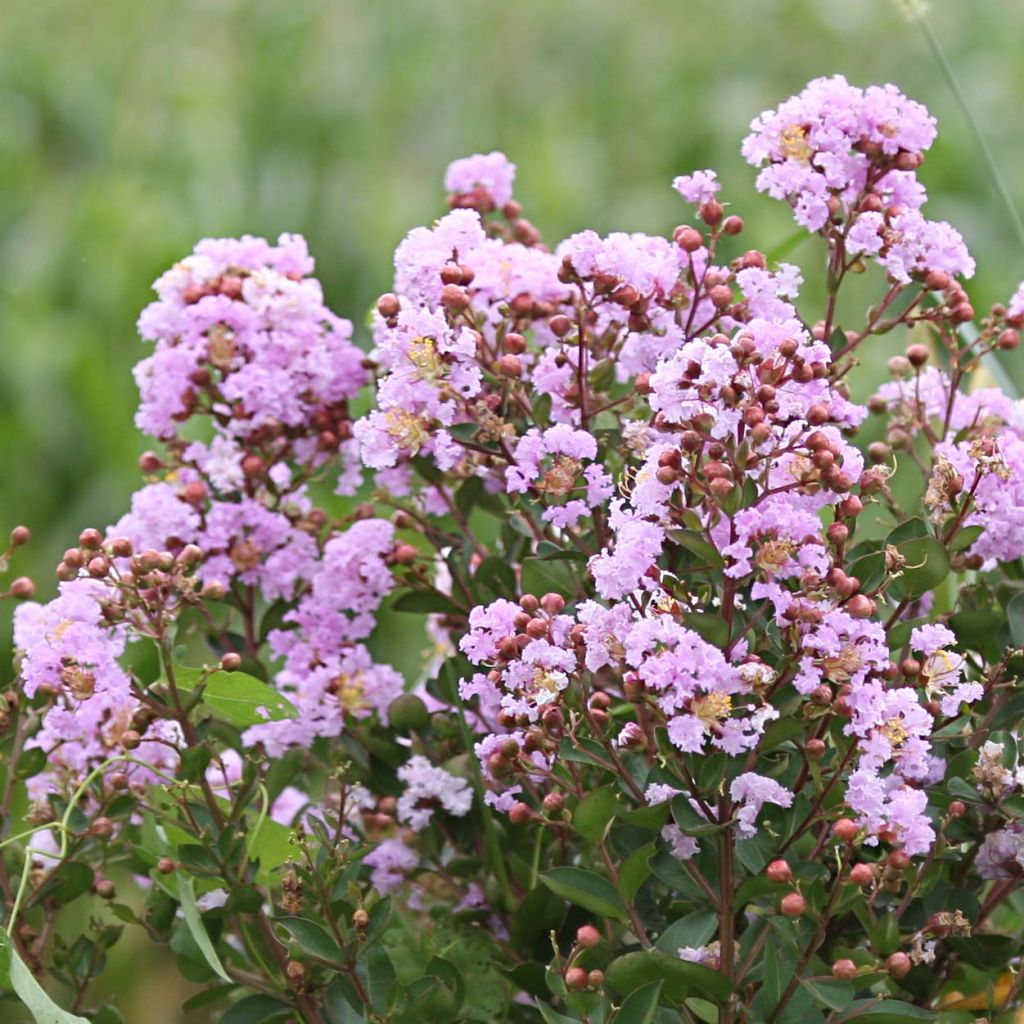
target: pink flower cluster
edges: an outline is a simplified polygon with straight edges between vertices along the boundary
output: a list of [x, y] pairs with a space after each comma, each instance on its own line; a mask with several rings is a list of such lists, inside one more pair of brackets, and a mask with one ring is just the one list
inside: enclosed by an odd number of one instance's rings
[[306, 593], [285, 616], [285, 628], [270, 632], [268, 642], [273, 655], [284, 660], [283, 668], [276, 675], [276, 683], [298, 709], [297, 717], [255, 725], [244, 734], [246, 743], [261, 743], [272, 757], [295, 745], [308, 747], [317, 736], [335, 737], [342, 733], [346, 714], [359, 718], [375, 713], [386, 723], [389, 704], [404, 691], [404, 680], [390, 665], [375, 663], [362, 641], [369, 636], [375, 625], [375, 613], [394, 583], [385, 559], [395, 545], [393, 525], [380, 519], [361, 520], [327, 541]]
[[145, 309], [139, 319], [140, 335], [157, 343], [154, 352], [138, 364], [135, 374], [142, 398], [136, 422], [141, 430], [165, 441], [176, 438], [179, 424], [197, 413], [209, 416], [217, 433], [235, 447], [221, 443], [216, 459], [240, 464], [243, 454], [261, 450], [277, 459], [286, 453], [301, 463], [320, 463], [352, 434], [347, 404], [368, 380], [361, 351], [351, 342], [352, 326], [325, 307], [320, 282], [309, 276], [314, 266], [300, 235], [282, 235], [275, 246], [260, 238], [208, 239], [199, 243], [192, 254], [162, 276], [155, 285], [159, 298]]
[[922, 105], [906, 98], [892, 85], [862, 89], [852, 86], [841, 76], [813, 80], [801, 93], [755, 119], [741, 150], [749, 163], [763, 167], [757, 179], [758, 189], [792, 204], [797, 222], [812, 231], [822, 230], [829, 222], [844, 223], [845, 250], [852, 256], [875, 256], [895, 282], [905, 283], [932, 270], [970, 278], [975, 266], [958, 232], [945, 222], [929, 222], [919, 212], [927, 196], [915, 173], [936, 135], [935, 121]]

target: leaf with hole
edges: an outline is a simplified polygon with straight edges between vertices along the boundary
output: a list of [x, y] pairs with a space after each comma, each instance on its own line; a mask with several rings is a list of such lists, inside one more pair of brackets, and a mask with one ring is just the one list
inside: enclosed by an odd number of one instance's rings
[[265, 722], [292, 719], [297, 716], [297, 710], [288, 699], [268, 684], [245, 672], [229, 672], [218, 669], [210, 673], [205, 669], [179, 665], [174, 668], [175, 687], [180, 692], [188, 694], [203, 686], [202, 701], [215, 716], [239, 728], [245, 728]]

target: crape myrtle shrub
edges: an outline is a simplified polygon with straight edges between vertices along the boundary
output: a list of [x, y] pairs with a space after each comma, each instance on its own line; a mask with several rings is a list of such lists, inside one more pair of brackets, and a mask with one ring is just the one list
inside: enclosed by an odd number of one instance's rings
[[[144, 482], [118, 523], [82, 533], [58, 564], [59, 596], [41, 606], [24, 576], [9, 581], [19, 682], [3, 701], [2, 961], [6, 1020], [19, 998], [41, 1022], [122, 1020], [99, 976], [118, 941], [161, 943], [192, 990], [182, 1020], [343, 1024], [351, 1021], [831, 1024], [996, 1019], [1020, 1004], [1024, 857], [1024, 773], [1017, 752], [1024, 636], [1024, 405], [974, 378], [989, 354], [1018, 347], [1024, 292], [977, 319], [962, 283], [975, 266], [955, 228], [926, 218], [919, 170], [936, 128], [926, 110], [891, 86], [863, 89], [825, 78], [755, 120], [742, 148], [762, 190], [787, 203], [828, 264], [825, 308], [796, 310], [801, 271], [750, 247], [711, 170], [673, 182], [692, 217], [668, 237], [583, 231], [550, 248], [512, 195], [514, 167], [498, 152], [455, 161], [446, 174], [450, 211], [398, 245], [393, 286], [373, 311], [371, 357], [352, 343], [352, 325], [327, 309], [301, 238], [207, 240], [161, 277], [138, 326], [153, 348], [137, 367], [139, 428], [160, 443], [140, 458]], [[865, 340], [890, 345], [889, 379], [863, 407], [846, 384]], [[878, 298], [857, 320], [836, 302], [849, 275], [868, 271]], [[426, 647], [420, 677], [406, 679], [386, 661], [395, 644]], [[4, 563], [13, 565], [29, 531], [16, 527]], [[871, 445], [859, 440], [870, 412], [879, 418]]]

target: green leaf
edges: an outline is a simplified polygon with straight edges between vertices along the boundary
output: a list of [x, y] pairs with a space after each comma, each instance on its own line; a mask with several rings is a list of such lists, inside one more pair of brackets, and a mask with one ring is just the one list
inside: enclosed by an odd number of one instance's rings
[[496, 597], [515, 593], [515, 574], [513, 568], [505, 559], [495, 556], [489, 556], [481, 562], [473, 576], [473, 584], [479, 587], [485, 587]]
[[928, 526], [924, 519], [920, 517], [913, 517], [903, 522], [891, 531], [886, 538], [886, 543], [898, 546], [906, 541], [929, 537], [930, 533]]
[[669, 539], [697, 556], [702, 562], [714, 569], [720, 569], [726, 564], [718, 550], [700, 534], [694, 531], [680, 529], [667, 532]]
[[18, 759], [15, 768], [15, 779], [22, 780], [37, 775], [45, 768], [47, 760], [46, 753], [42, 748], [36, 747], [24, 751]]
[[301, 917], [281, 917], [275, 919], [274, 923], [283, 927], [299, 945], [305, 953], [334, 964], [342, 962], [343, 958], [337, 943], [320, 925]]
[[652, 874], [649, 862], [657, 848], [655, 842], [649, 842], [633, 850], [623, 863], [619, 871], [619, 893], [624, 901], [628, 904], [632, 903], [636, 894], [644, 883]]
[[674, 1002], [679, 1002], [692, 991], [718, 1002], [728, 999], [731, 993], [730, 983], [722, 974], [709, 968], [665, 954], [657, 949], [628, 953], [619, 957], [610, 964], [606, 971], [607, 980], [613, 989], [624, 995], [653, 982], [664, 981], [664, 994]]
[[53, 877], [57, 882], [56, 897], [63, 906], [89, 890], [94, 881], [94, 872], [89, 866], [81, 862], [73, 861], [67, 861], [61, 865]]
[[176, 875], [178, 896], [187, 928], [206, 961], [215, 974], [224, 981], [229, 983], [233, 980], [228, 976], [216, 952], [203, 923], [195, 897], [193, 880], [179, 871]]
[[907, 1024], [914, 1021], [935, 1021], [937, 1016], [935, 1013], [898, 1000], [863, 999], [853, 1002], [843, 1014], [835, 1019], [834, 1024], [843, 1024], [855, 1020], [860, 1024]]
[[729, 624], [720, 616], [707, 612], [687, 612], [684, 617], [684, 625], [697, 633], [705, 640], [714, 646], [723, 647], [728, 643], [730, 632]]
[[569, 563], [549, 559], [529, 558], [522, 563], [521, 580], [522, 593], [540, 596], [552, 592], [557, 593], [566, 598], [573, 597], [577, 586], [577, 576]]
[[961, 527], [954, 535], [949, 544], [949, 549], [954, 552], [962, 551], [971, 545], [979, 538], [982, 533], [984, 528], [981, 526], [970, 526], [966, 527]]
[[448, 597], [436, 591], [418, 590], [411, 590], [398, 597], [391, 605], [393, 611], [418, 614], [440, 613], [451, 614], [464, 614], [463, 610]]
[[762, 976], [762, 988], [765, 1010], [774, 1010], [778, 1003], [783, 989], [783, 946], [774, 932], [769, 935], [764, 948]]
[[618, 894], [608, 880], [592, 872], [577, 867], [557, 867], [542, 873], [539, 877], [541, 882], [555, 894], [581, 907], [601, 916], [613, 917], [621, 921], [626, 919], [625, 908]]
[[845, 1010], [852, 1003], [854, 996], [854, 988], [851, 983], [837, 980], [813, 980], [801, 979], [800, 983], [812, 996], [818, 1003], [823, 1004], [832, 1010], [837, 1011]]
[[907, 565], [900, 576], [894, 579], [890, 587], [890, 593], [899, 600], [915, 599], [934, 589], [948, 576], [950, 569], [949, 555], [944, 545], [931, 536], [912, 539], [898, 545], [899, 553], [906, 559]]
[[182, 1006], [183, 1013], [188, 1014], [212, 1005], [224, 999], [237, 990], [238, 986], [234, 984], [225, 984], [210, 987], [204, 989], [184, 1002]]
[[0, 928], [0, 943], [2, 943], [3, 958], [9, 965], [9, 978], [11, 986], [26, 1007], [33, 1015], [37, 1024], [89, 1024], [86, 1018], [67, 1012], [54, 1003], [21, 959], [5, 931]]
[[638, 988], [625, 999], [615, 1019], [615, 1024], [653, 1024], [664, 981], [656, 981]]
[[1024, 591], [1011, 598], [1006, 607], [1006, 613], [1012, 640], [1017, 647], [1024, 647]]
[[717, 931], [718, 925], [717, 913], [708, 911], [695, 911], [673, 922], [656, 941], [656, 948], [669, 955], [675, 956], [680, 947], [699, 947], [705, 945]]
[[188, 693], [195, 691], [205, 675], [202, 700], [215, 716], [239, 728], [244, 728], [265, 722], [296, 718], [297, 711], [290, 701], [272, 687], [253, 676], [242, 672], [227, 672], [219, 669], [207, 675], [205, 669], [185, 666], [175, 666], [175, 685], [178, 691]]
[[263, 1024], [276, 1019], [292, 1012], [291, 1007], [270, 996], [262, 994], [248, 995], [230, 1007], [221, 1019], [221, 1024]]
[[575, 1016], [570, 1017], [557, 1012], [545, 1003], [538, 1001], [536, 1004], [541, 1016], [546, 1024], [579, 1024], [579, 1017]]
[[578, 805], [573, 814], [573, 824], [583, 837], [594, 843], [603, 840], [609, 824], [614, 817], [618, 803], [615, 789], [611, 785], [592, 790]]

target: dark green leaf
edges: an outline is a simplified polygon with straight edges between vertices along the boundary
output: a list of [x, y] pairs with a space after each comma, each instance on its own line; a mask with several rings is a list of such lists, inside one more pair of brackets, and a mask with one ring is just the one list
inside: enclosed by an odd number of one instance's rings
[[619, 871], [619, 892], [623, 900], [628, 904], [632, 903], [639, 889], [651, 875], [650, 860], [657, 850], [654, 842], [649, 842], [633, 850], [623, 863]]
[[835, 1024], [846, 1024], [846, 1022], [855, 1020], [860, 1024], [906, 1024], [917, 1021], [935, 1021], [937, 1015], [932, 1011], [926, 1010], [898, 1000], [864, 999], [853, 1002], [845, 1012], [835, 1019]]
[[1011, 598], [1006, 607], [1006, 613], [1012, 640], [1017, 647], [1024, 647], [1024, 591]]
[[700, 534], [695, 531], [687, 530], [672, 530], [667, 533], [669, 539], [697, 556], [702, 562], [711, 568], [716, 569], [722, 568], [725, 562], [718, 550]]
[[221, 1024], [263, 1024], [280, 1018], [292, 1012], [289, 1006], [272, 997], [262, 994], [256, 994], [247, 996], [231, 1006], [221, 1019]]
[[557, 867], [540, 874], [540, 881], [555, 894], [598, 915], [624, 920], [626, 916], [624, 906], [618, 894], [608, 880], [592, 872], [577, 867]]
[[724, 1001], [732, 993], [729, 981], [720, 973], [704, 966], [670, 956], [656, 949], [624, 954], [612, 962], [606, 970], [607, 981], [613, 989], [624, 995], [652, 982], [663, 981], [665, 994], [676, 1003], [692, 992], [719, 1002]]
[[545, 1023], [546, 1024], [579, 1024], [580, 1018], [574, 1015], [571, 1017], [559, 1013], [543, 1002], [538, 1001], [536, 1005]]
[[533, 558], [528, 558], [523, 562], [521, 574], [522, 593], [538, 596], [551, 592], [557, 593], [566, 598], [572, 597], [575, 592], [577, 584], [577, 575], [568, 563], [560, 561]]
[[835, 1011], [841, 1011], [850, 1006], [854, 997], [854, 988], [851, 983], [837, 980], [815, 980], [801, 979], [800, 983], [811, 995], [818, 1002]]
[[615, 1024], [653, 1024], [659, 1000], [664, 981], [656, 981], [643, 986], [632, 992], [623, 1002], [618, 1014], [615, 1018]]
[[337, 943], [320, 925], [301, 917], [283, 917], [275, 919], [275, 924], [282, 926], [299, 945], [304, 952], [323, 960], [333, 963], [340, 963], [343, 958]]
[[592, 842], [597, 843], [603, 839], [609, 824], [614, 817], [618, 803], [615, 789], [609, 785], [591, 791], [579, 804], [573, 814], [573, 824], [582, 836]]
[[679, 949], [683, 947], [699, 947], [708, 943], [718, 929], [718, 915], [710, 911], [695, 911], [673, 922], [656, 941], [656, 948], [669, 955], [676, 956]]

